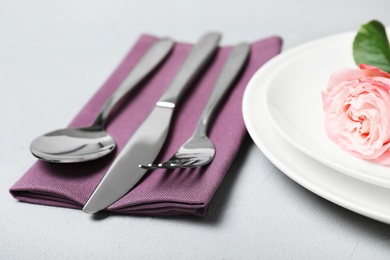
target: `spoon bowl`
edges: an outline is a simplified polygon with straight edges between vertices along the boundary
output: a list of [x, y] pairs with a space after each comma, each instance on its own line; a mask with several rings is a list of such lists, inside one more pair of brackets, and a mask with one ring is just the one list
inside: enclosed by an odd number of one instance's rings
[[37, 158], [47, 161], [61, 163], [82, 162], [96, 159], [106, 155], [115, 149], [116, 145], [114, 138], [103, 130], [95, 127], [88, 127], [84, 128], [67, 128], [54, 131], [41, 136], [37, 138], [31, 143], [30, 150]]
[[104, 126], [111, 111], [122, 98], [133, 89], [161, 63], [169, 53], [173, 46], [173, 41], [168, 38], [162, 38], [154, 43], [146, 52], [123, 82], [119, 85], [117, 89], [103, 106], [91, 126], [80, 128], [66, 128], [50, 132], [38, 137], [31, 143], [30, 148], [33, 155], [42, 160], [50, 162], [61, 163], [73, 163], [94, 160], [106, 155], [115, 149], [116, 145], [114, 138], [104, 131]]

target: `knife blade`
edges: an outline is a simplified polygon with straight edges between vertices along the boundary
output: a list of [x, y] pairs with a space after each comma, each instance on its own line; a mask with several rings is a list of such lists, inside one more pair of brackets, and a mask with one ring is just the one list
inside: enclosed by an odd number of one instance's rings
[[154, 160], [160, 151], [164, 143], [168, 133], [171, 119], [177, 104], [192, 81], [198, 75], [208, 62], [216, 51], [221, 37], [219, 33], [209, 33], [202, 37], [198, 43], [194, 46], [170, 85], [155, 105], [151, 112], [127, 143], [123, 149], [114, 161], [88, 200], [82, 210], [88, 213], [95, 213], [106, 208], [129, 192], [139, 181], [143, 177], [147, 170], [140, 168], [138, 164], [144, 164]]

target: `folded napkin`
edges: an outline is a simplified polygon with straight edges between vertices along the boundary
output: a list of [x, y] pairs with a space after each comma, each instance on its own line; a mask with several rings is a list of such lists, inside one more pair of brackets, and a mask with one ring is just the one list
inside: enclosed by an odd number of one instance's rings
[[[216, 156], [210, 165], [194, 169], [161, 170], [149, 171], [138, 185], [125, 196], [110, 206], [106, 211], [128, 214], [167, 215], [191, 214], [201, 216], [206, 215], [208, 206], [213, 195], [222, 181], [229, 167], [237, 154], [246, 132], [241, 110], [243, 92], [251, 76], [266, 62], [281, 51], [282, 40], [278, 37], [273, 37], [252, 43], [250, 57], [244, 70], [221, 106], [209, 131], [209, 136], [216, 148]], [[148, 115], [154, 105], [172, 80], [193, 46], [185, 43], [176, 43], [172, 52], [160, 68], [141, 85], [111, 116], [106, 131], [116, 139], [117, 147], [113, 154], [99, 160], [82, 163], [68, 164], [59, 164], [37, 161], [10, 189], [11, 194], [17, 199], [24, 202], [80, 209], [85, 204], [115, 158], [138, 127]], [[156, 161], [165, 161], [190, 137], [211, 92], [213, 86], [232, 47], [224, 47], [219, 49], [205, 73], [198, 78], [190, 88], [186, 96], [176, 109], [168, 138]], [[91, 123], [104, 103], [135, 65], [142, 55], [158, 38], [143, 34], [118, 67], [69, 125], [74, 126], [86, 126]]]

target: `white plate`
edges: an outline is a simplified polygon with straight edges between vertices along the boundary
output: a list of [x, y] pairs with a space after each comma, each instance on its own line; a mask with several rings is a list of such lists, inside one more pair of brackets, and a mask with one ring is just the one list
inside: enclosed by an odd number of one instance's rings
[[[267, 112], [267, 106], [264, 100], [269, 83], [275, 78], [274, 72], [279, 70], [283, 57], [288, 57], [290, 52], [286, 52], [285, 54], [277, 57], [266, 64], [255, 74], [249, 83], [245, 92], [243, 102], [243, 114], [245, 123], [249, 133], [256, 144], [273, 164], [292, 179], [304, 187], [324, 198], [343, 207], [376, 220], [390, 224], [390, 189], [368, 183], [341, 173], [310, 157], [302, 153], [284, 139], [273, 126]], [[325, 40], [331, 42], [337, 39], [344, 41], [351, 37], [348, 36], [339, 36]]]
[[296, 148], [313, 158], [343, 173], [366, 182], [385, 187], [390, 189], [390, 168], [371, 161], [360, 159], [351, 155], [330, 140], [326, 134], [324, 124], [324, 114], [322, 106], [321, 91], [325, 90], [331, 73], [337, 69], [345, 67], [357, 67], [353, 60], [352, 51], [352, 44], [356, 31], [325, 38], [307, 43], [292, 49], [281, 54], [272, 61], [272, 70], [268, 69], [264, 84], [264, 95], [259, 97], [265, 104], [265, 108], [274, 126], [285, 139]]

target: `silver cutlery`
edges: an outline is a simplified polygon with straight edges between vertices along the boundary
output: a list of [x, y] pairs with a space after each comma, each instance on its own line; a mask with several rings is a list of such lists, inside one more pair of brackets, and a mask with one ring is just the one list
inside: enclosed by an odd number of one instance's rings
[[170, 85], [156, 104], [149, 115], [133, 135], [109, 168], [107, 172], [87, 202], [83, 209], [86, 213], [95, 213], [104, 209], [122, 197], [133, 188], [147, 171], [138, 167], [139, 163], [147, 163], [154, 160], [158, 154], [166, 138], [169, 128], [171, 119], [176, 106], [191, 82], [197, 77], [216, 51], [221, 37], [218, 33], [209, 33], [204, 36], [193, 48]]
[[112, 152], [116, 145], [115, 140], [109, 134], [104, 131], [106, 121], [112, 109], [124, 96], [132, 90], [164, 60], [172, 49], [174, 42], [168, 38], [162, 38], [152, 45], [146, 53], [142, 57], [131, 72], [112, 95], [105, 103], [91, 126], [80, 128], [66, 128], [47, 133], [38, 137], [31, 143], [30, 148], [33, 155], [42, 160], [51, 162], [62, 163], [82, 162], [97, 159]]
[[216, 111], [219, 104], [229, 88], [237, 77], [244, 65], [250, 51], [250, 44], [243, 43], [236, 46], [230, 53], [226, 62], [223, 67], [208, 101], [203, 111], [193, 134], [178, 150], [170, 159], [163, 163], [155, 164], [140, 165], [141, 168], [150, 170], [162, 168], [172, 169], [181, 168], [191, 168], [203, 166], [211, 162], [214, 158], [216, 151], [212, 141], [208, 138], [207, 133], [212, 118]]

